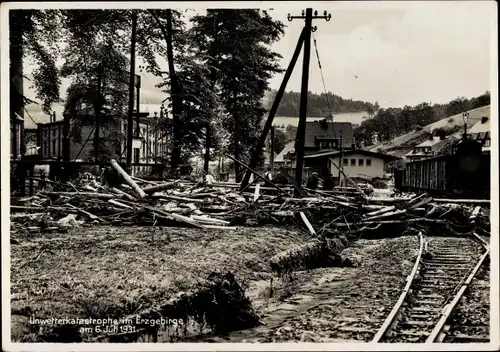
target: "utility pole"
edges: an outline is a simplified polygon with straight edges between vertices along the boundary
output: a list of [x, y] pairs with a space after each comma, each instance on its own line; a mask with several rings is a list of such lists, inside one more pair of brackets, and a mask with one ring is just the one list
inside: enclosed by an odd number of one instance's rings
[[137, 12], [133, 10], [132, 15], [132, 26], [131, 43], [130, 66], [129, 98], [128, 106], [127, 139], [127, 170], [130, 174], [132, 170], [131, 166], [132, 162], [133, 130], [133, 119], [134, 97], [135, 66], [135, 52], [136, 38], [137, 16]]
[[[311, 44], [311, 32], [316, 30], [316, 26], [313, 30], [312, 23], [312, 19], [324, 19], [328, 22], [332, 16], [325, 11], [323, 15], [318, 17], [318, 11], [313, 12], [312, 8], [306, 8], [305, 14], [303, 10], [302, 16], [288, 16], [288, 20], [290, 21], [294, 19], [305, 19], [304, 34], [304, 47], [303, 68], [301, 89], [300, 110], [300, 114], [295, 146], [295, 150], [297, 158], [296, 165], [296, 182], [300, 188], [302, 185], [302, 177], [304, 162], [304, 149], [306, 126], [308, 89], [309, 77], [310, 50]], [[297, 195], [300, 193], [296, 190]]]
[[[259, 140], [254, 150], [250, 163], [250, 168], [255, 169], [259, 158], [260, 152], [265, 143], [268, 134], [271, 128], [273, 120], [277, 111], [278, 107], [286, 88], [286, 86], [290, 78], [303, 45], [304, 41], [305, 30], [303, 30], [300, 36], [288, 67], [286, 71], [282, 82], [269, 113], [269, 115], [262, 132]], [[248, 184], [252, 172], [248, 170], [245, 175], [242, 181], [241, 185], [241, 189], [245, 189]]]

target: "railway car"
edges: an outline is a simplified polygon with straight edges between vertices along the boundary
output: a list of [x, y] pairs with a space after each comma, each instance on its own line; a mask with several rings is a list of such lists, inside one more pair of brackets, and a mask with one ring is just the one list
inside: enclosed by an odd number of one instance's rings
[[462, 142], [457, 146], [452, 154], [406, 163], [404, 170], [395, 170], [395, 185], [397, 189], [401, 191], [420, 192], [424, 191], [435, 196], [478, 198], [484, 198], [488, 199], [490, 194], [490, 154], [482, 152], [482, 144], [473, 140], [467, 140]]

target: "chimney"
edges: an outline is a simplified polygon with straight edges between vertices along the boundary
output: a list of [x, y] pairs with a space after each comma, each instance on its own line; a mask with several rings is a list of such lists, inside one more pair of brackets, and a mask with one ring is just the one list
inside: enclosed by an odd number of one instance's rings
[[483, 116], [481, 119], [481, 124], [483, 124], [487, 122], [489, 118], [487, 116]]

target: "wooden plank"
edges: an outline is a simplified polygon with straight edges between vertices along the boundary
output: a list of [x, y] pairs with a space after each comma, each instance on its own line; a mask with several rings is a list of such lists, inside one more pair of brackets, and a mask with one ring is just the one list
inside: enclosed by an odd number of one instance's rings
[[146, 194], [137, 184], [121, 167], [114, 159], [111, 159], [110, 163], [113, 168], [119, 173], [130, 187], [137, 193], [137, 197], [140, 199], [146, 197]]
[[254, 204], [256, 202], [260, 195], [259, 192], [260, 194], [260, 184], [256, 184], [255, 191], [253, 196], [253, 200]]
[[300, 215], [306, 226], [312, 235], [317, 236], [317, 235], [314, 229], [311, 224], [308, 220], [306, 216], [303, 212], [300, 212]]

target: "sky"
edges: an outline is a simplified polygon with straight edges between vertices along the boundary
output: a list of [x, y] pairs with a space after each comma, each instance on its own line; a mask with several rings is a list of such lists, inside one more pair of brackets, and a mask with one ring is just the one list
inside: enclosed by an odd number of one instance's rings
[[[472, 97], [491, 89], [490, 78], [492, 51], [497, 48], [492, 36], [493, 24], [496, 19], [496, 1], [386, 2], [366, 1], [360, 2], [309, 2], [321, 15], [325, 9], [331, 14], [331, 20], [316, 19], [313, 23], [317, 30], [313, 35], [317, 42], [325, 82], [326, 90], [346, 98], [373, 102], [377, 101], [381, 107], [401, 107], [405, 105], [416, 105], [423, 102], [434, 103], [446, 103], [459, 96]], [[287, 21], [287, 14], [300, 15], [305, 6], [300, 2], [274, 3], [260, 7], [269, 9], [272, 17], [283, 22], [286, 26], [283, 37], [272, 45], [272, 49], [282, 55], [280, 63], [283, 69], [287, 67], [304, 24], [303, 20]], [[154, 87], [158, 78], [143, 76], [143, 89], [140, 100], [147, 104], [157, 104], [166, 96]], [[309, 90], [316, 93], [324, 92], [314, 45], [311, 42], [311, 52]], [[301, 91], [302, 53], [285, 90]], [[279, 89], [284, 73], [275, 75], [270, 82], [270, 88]], [[239, 7], [243, 3], [225, 2], [224, 7]], [[63, 82], [62, 91], [66, 89], [69, 82]]]
[[[416, 2], [394, 3], [388, 2], [332, 3], [327, 6], [315, 6], [319, 13], [328, 10], [332, 16], [330, 22], [320, 19], [312, 21], [318, 27], [315, 33], [326, 89], [345, 98], [374, 102], [378, 101], [382, 107], [412, 105], [424, 102], [445, 103], [459, 96], [472, 97], [483, 93], [490, 88], [490, 69], [492, 21], [496, 18], [496, 2], [484, 2], [480, 1], [466, 2], [445, 1], [439, 2]], [[303, 25], [303, 20], [286, 21], [287, 9], [278, 8], [271, 12], [274, 18], [284, 20], [288, 26], [281, 41], [273, 45], [273, 49], [283, 56], [281, 67], [287, 67]], [[311, 56], [309, 90], [322, 93], [323, 87], [313, 44]], [[300, 91], [302, 67], [302, 57], [298, 62], [286, 90]], [[278, 89], [282, 80], [282, 74], [274, 77], [271, 82], [271, 88]], [[293, 14], [298, 15], [302, 12], [298, 9]]]

